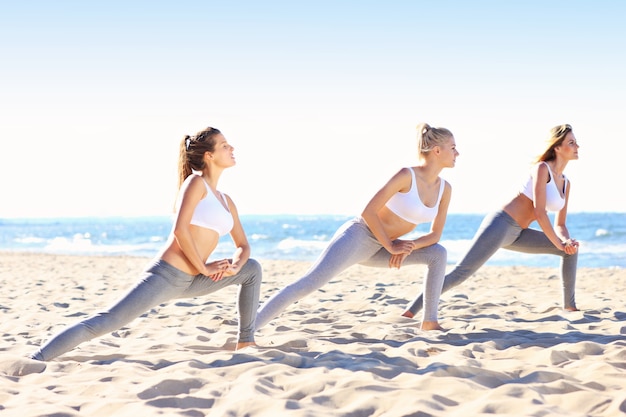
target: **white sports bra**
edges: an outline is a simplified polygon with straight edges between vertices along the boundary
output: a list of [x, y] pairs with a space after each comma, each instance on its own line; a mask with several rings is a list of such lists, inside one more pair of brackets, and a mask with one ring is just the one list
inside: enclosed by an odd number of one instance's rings
[[[195, 209], [190, 224], [213, 230], [217, 232], [221, 236], [228, 234], [232, 229], [234, 222], [231, 214], [217, 198], [203, 178], [207, 190], [207, 194], [203, 199], [199, 201]], [[226, 206], [228, 204], [221, 191], [220, 195]]]
[[[565, 194], [567, 187], [567, 178], [564, 177], [563, 192], [563, 197], [557, 187], [556, 182], [554, 181], [552, 172], [549, 165], [545, 161], [540, 163], [545, 164], [548, 168], [550, 179], [546, 185], [546, 210], [555, 212], [561, 210], [565, 204]], [[533, 180], [531, 175], [530, 177], [520, 191], [522, 193], [532, 201], [534, 202], [533, 197]]]
[[399, 192], [393, 195], [386, 203], [386, 207], [401, 218], [408, 222], [415, 224], [430, 222], [435, 218], [438, 212], [440, 203], [445, 185], [445, 181], [440, 178], [440, 185], [439, 194], [435, 206], [431, 208], [423, 204], [418, 193], [415, 174], [413, 169], [409, 167], [411, 173], [412, 179], [411, 187], [409, 191], [405, 193]]

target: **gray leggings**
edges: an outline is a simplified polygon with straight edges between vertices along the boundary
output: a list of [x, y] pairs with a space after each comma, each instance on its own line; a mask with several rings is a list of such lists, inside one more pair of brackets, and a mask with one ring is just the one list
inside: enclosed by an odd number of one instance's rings
[[51, 339], [30, 357], [37, 360], [48, 361], [70, 350], [86, 341], [118, 329], [155, 306], [175, 298], [193, 297], [208, 294], [231, 285], [239, 285], [238, 300], [239, 342], [254, 342], [255, 315], [259, 300], [262, 271], [260, 264], [255, 259], [249, 259], [237, 274], [216, 282], [203, 275], [190, 275], [161, 260], [156, 261], [146, 269], [140, 281], [124, 296], [109, 308], [63, 330]]
[[[303, 277], [285, 287], [268, 299], [261, 307], [258, 312], [256, 321], [257, 329], [262, 327], [281, 313], [286, 307], [321, 287], [335, 276], [349, 267], [356, 264], [377, 267], [387, 267], [391, 255], [380, 243], [371, 232], [362, 218], [351, 219], [340, 227], [329, 244], [321, 255]], [[439, 243], [414, 251], [404, 260], [403, 265], [418, 264], [426, 264], [428, 268], [423, 290], [425, 295], [426, 307], [424, 314], [424, 320], [437, 321], [437, 308], [447, 260], [447, 251]]]
[[[485, 217], [474, 238], [470, 249], [454, 269], [445, 276], [442, 293], [460, 284], [473, 274], [500, 248], [531, 254], [548, 254], [561, 256], [561, 270], [563, 303], [565, 308], [576, 308], [575, 297], [575, 286], [578, 254], [569, 255], [555, 247], [542, 231], [528, 228], [524, 229], [520, 227], [510, 215], [503, 211], [498, 211]], [[424, 298], [421, 294], [410, 306], [409, 311], [415, 314], [423, 308]]]

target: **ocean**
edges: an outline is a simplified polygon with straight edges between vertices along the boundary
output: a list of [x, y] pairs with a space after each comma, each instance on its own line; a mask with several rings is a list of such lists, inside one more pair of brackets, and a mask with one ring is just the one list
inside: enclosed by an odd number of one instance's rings
[[[155, 256], [166, 240], [171, 228], [171, 218], [167, 216], [156, 217], [58, 218], [0, 219], [0, 251], [85, 255], [100, 255]], [[327, 215], [242, 215], [241, 220], [252, 247], [253, 257], [258, 259], [314, 261], [338, 227], [351, 217]], [[568, 213], [568, 228], [572, 236], [581, 242], [578, 267], [626, 268], [626, 213], [594, 213]], [[453, 265], [462, 256], [484, 216], [480, 214], [449, 214], [441, 241], [448, 251], [448, 262]], [[546, 255], [527, 255], [501, 249], [488, 261], [487, 265], [516, 266], [559, 267], [559, 257]], [[224, 236], [214, 254], [216, 258], [230, 256], [234, 248], [229, 236]], [[427, 231], [430, 225], [422, 224], [406, 237], [414, 237]], [[531, 227], [538, 228], [536, 222]]]

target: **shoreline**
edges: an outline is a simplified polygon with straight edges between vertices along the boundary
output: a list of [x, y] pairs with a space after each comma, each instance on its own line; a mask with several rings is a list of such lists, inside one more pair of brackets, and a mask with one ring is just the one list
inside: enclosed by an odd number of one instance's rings
[[[19, 256], [30, 257], [34, 256], [49, 257], [60, 257], [77, 258], [116, 259], [120, 258], [125, 259], [142, 259], [148, 261], [154, 258], [150, 256], [121, 254], [82, 254], [41, 252], [33, 251], [20, 251], [0, 250], [0, 259], [6, 257]], [[545, 270], [555, 269], [558, 273], [558, 266], [544, 266], [522, 265], [494, 265], [486, 264], [481, 268], [523, 268]], [[262, 263], [281, 263], [312, 264], [315, 260], [274, 259], [270, 259], [259, 257], [251, 256]], [[577, 271], [594, 270], [615, 270], [620, 271], [626, 269], [620, 266], [604, 266], [600, 267], [579, 267]], [[453, 267], [454, 263], [447, 263], [448, 270]], [[385, 270], [381, 268], [374, 268], [380, 271]], [[138, 269], [137, 273], [142, 272]]]

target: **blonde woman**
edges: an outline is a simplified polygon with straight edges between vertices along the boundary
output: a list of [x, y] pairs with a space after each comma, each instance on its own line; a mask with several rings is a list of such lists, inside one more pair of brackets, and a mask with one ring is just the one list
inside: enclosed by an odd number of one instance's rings
[[[263, 304], [257, 313], [257, 328], [260, 328], [276, 317], [291, 304], [318, 289], [348, 267], [357, 264], [369, 266], [396, 268], [411, 264], [426, 264], [428, 269], [424, 284], [426, 307], [421, 328], [427, 330], [441, 329], [437, 317], [438, 302], [447, 260], [447, 253], [444, 247], [438, 244], [444, 227], [451, 195], [451, 186], [438, 175], [445, 168], [453, 168], [458, 154], [454, 137], [448, 129], [431, 127], [427, 124], [419, 124], [417, 139], [419, 165], [400, 169], [371, 199], [360, 216], [350, 220], [340, 227], [324, 251], [304, 276], [280, 290]], [[431, 223], [430, 232], [413, 240], [401, 238], [412, 231], [418, 223]]]
[[[563, 173], [569, 161], [577, 160], [579, 146], [570, 125], [564, 124], [553, 127], [545, 149], [532, 166], [528, 178], [514, 198], [498, 211], [487, 216], [483, 221], [473, 240], [470, 249], [452, 271], [446, 275], [443, 285], [444, 292], [463, 282], [473, 274], [500, 248], [531, 254], [551, 254], [561, 257], [561, 273], [563, 293], [563, 308], [570, 311], [576, 311], [575, 288], [579, 242], [571, 237], [566, 225], [567, 210], [571, 184]], [[425, 297], [420, 295], [402, 315], [412, 318], [424, 305]], [[556, 212], [554, 226], [550, 220], [547, 211]], [[528, 227], [535, 220], [542, 230], [536, 230]]]

